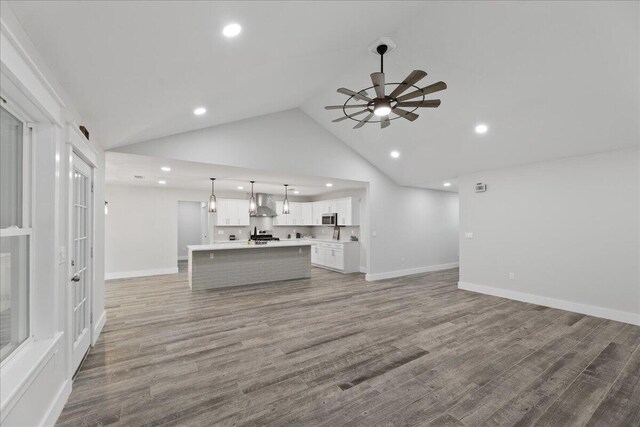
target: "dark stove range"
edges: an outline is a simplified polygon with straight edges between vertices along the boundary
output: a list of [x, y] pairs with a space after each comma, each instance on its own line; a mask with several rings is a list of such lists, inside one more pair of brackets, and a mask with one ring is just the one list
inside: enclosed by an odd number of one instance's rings
[[269, 241], [277, 241], [281, 240], [277, 237], [274, 237], [272, 234], [264, 231], [258, 231], [257, 234], [254, 230], [254, 234], [250, 238], [255, 241], [256, 244], [265, 244]]

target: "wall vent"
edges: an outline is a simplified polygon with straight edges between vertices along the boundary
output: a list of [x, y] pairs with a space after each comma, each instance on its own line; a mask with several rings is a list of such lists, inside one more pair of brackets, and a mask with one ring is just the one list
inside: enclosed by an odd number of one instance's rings
[[476, 183], [475, 187], [475, 191], [478, 193], [481, 192], [485, 192], [487, 189], [487, 187], [485, 183]]

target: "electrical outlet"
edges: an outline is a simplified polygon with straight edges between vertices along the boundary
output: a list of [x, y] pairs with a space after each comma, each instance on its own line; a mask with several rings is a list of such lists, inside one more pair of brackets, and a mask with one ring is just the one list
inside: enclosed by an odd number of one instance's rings
[[465, 238], [469, 239], [473, 239], [473, 232], [465, 232]]
[[512, 272], [511, 271], [508, 275], [509, 279], [511, 280], [515, 280], [515, 274]]
[[375, 231], [376, 230], [372, 231], [372, 236], [375, 237], [377, 236], [377, 232]]
[[218, 230], [218, 235], [223, 235], [224, 233], [224, 231], [222, 230]]
[[212, 252], [210, 255], [210, 259], [214, 259], [214, 255]]
[[242, 229], [239, 229], [238, 232], [238, 234], [243, 234], [243, 233]]

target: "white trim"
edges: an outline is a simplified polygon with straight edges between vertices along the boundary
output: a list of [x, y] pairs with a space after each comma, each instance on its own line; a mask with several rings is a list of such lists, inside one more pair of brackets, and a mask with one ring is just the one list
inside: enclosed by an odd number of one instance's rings
[[38, 377], [51, 358], [55, 356], [58, 350], [58, 344], [63, 334], [62, 332], [58, 332], [53, 338], [30, 343], [30, 344], [21, 350], [20, 354], [16, 354], [9, 362], [2, 366], [0, 379], [3, 392], [2, 399], [0, 403], [0, 423], [7, 416], [31, 385]]
[[29, 100], [43, 114], [53, 123], [62, 126], [61, 120], [61, 110], [64, 106], [63, 102], [23, 47], [3, 19], [0, 19], [0, 41], [1, 61], [4, 67], [3, 72]]
[[93, 168], [97, 168], [97, 161], [98, 151], [95, 147], [80, 131], [78, 126], [71, 122], [67, 122], [67, 129], [66, 142], [73, 147], [73, 151]]
[[178, 267], [174, 267], [172, 268], [157, 269], [134, 271], [123, 272], [107, 273], [105, 275], [105, 280], [109, 280], [125, 278], [131, 278], [149, 276], [161, 275], [174, 274], [178, 273]]
[[92, 342], [92, 346], [96, 346], [95, 345], [103, 328], [106, 323], [106, 312], [104, 309], [98, 320], [93, 326]]
[[8, 237], [25, 236], [29, 236], [33, 234], [32, 232], [32, 228], [21, 228], [15, 227], [17, 228], [8, 228], [0, 229], [0, 237]]
[[57, 420], [61, 414], [68, 399], [71, 393], [72, 389], [72, 381], [67, 379], [63, 384], [46, 413], [46, 414], [41, 425], [44, 426], [54, 426]]
[[640, 326], [640, 314], [583, 304], [555, 298], [547, 297], [499, 288], [460, 281], [458, 284], [459, 289], [490, 295], [529, 303], [588, 315], [636, 325]]
[[459, 266], [459, 262], [450, 263], [430, 266], [409, 269], [392, 271], [380, 273], [367, 273], [365, 279], [368, 281], [373, 281], [394, 278], [411, 275], [443, 270], [448, 269], [455, 268]]
[[367, 273], [367, 269], [366, 266], [360, 266], [359, 269], [360, 273]]

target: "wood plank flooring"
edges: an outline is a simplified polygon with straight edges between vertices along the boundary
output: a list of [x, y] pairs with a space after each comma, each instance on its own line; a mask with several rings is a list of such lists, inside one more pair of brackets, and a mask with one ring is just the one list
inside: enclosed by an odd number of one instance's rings
[[58, 425], [277, 426], [530, 426], [640, 426], [640, 327], [457, 289], [457, 269], [377, 282], [365, 282], [363, 274], [344, 275], [314, 268], [310, 279], [228, 289], [190, 292], [185, 273], [107, 282], [107, 324], [96, 346], [92, 349], [77, 378]]

